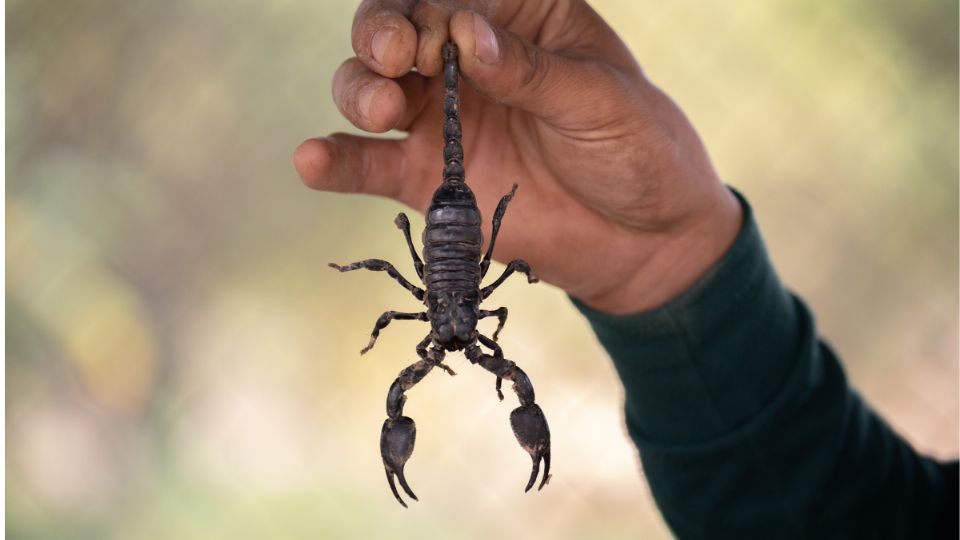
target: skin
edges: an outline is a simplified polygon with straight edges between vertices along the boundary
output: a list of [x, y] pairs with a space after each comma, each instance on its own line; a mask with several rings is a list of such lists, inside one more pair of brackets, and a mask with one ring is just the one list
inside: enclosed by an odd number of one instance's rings
[[304, 183], [313, 189], [387, 196], [423, 213], [442, 176], [441, 44], [450, 39], [460, 48], [462, 122], [467, 180], [487, 221], [501, 196], [516, 182], [521, 185], [505, 217], [496, 247], [495, 260], [527, 259], [538, 277], [559, 287], [595, 309], [612, 314], [635, 313], [661, 306], [694, 284], [728, 250], [741, 226], [742, 214], [738, 200], [722, 185], [694, 128], [670, 98], [647, 79], [636, 60], [615, 33], [585, 2], [578, 0], [496, 0], [491, 2], [390, 0], [364, 0], [356, 14], [351, 38], [356, 57], [345, 60], [334, 77], [333, 98], [340, 112], [358, 128], [375, 134], [397, 129], [408, 135], [400, 141], [340, 134], [306, 140], [296, 150], [293, 161]]

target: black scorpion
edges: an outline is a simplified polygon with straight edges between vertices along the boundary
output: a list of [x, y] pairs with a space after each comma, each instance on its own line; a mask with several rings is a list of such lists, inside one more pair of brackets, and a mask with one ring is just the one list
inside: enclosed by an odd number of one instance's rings
[[[502, 379], [510, 380], [521, 405], [510, 414], [511, 425], [518, 442], [530, 455], [533, 461], [532, 472], [524, 491], [529, 491], [536, 481], [542, 460], [545, 472], [538, 488], [542, 489], [550, 477], [550, 433], [544, 414], [534, 400], [534, 390], [526, 373], [505, 357], [496, 341], [509, 313], [504, 306], [494, 310], [479, 309], [480, 304], [514, 272], [526, 273], [529, 284], [537, 281], [526, 261], [518, 259], [510, 262], [501, 276], [488, 286], [481, 288], [481, 281], [489, 268], [496, 238], [507, 206], [516, 192], [517, 184], [500, 200], [493, 217], [490, 243], [484, 256], [480, 259], [482, 243], [481, 215], [474, 195], [465, 182], [458, 83], [457, 46], [451, 42], [443, 46], [444, 72], [444, 166], [441, 185], [435, 192], [426, 215], [426, 227], [423, 234], [423, 262], [418, 255], [411, 240], [409, 220], [403, 212], [398, 215], [394, 223], [404, 234], [417, 274], [425, 285], [424, 290], [408, 282], [387, 260], [369, 259], [343, 266], [331, 263], [331, 267], [343, 272], [361, 269], [386, 272], [426, 305], [426, 311], [417, 313], [388, 311], [379, 316], [363, 354], [372, 349], [380, 332], [393, 320], [430, 321], [432, 331], [415, 347], [420, 360], [402, 370], [389, 389], [386, 402], [387, 419], [382, 426], [380, 445], [388, 483], [396, 499], [405, 507], [395, 485], [395, 475], [406, 494], [417, 501], [404, 476], [404, 465], [413, 452], [416, 433], [414, 420], [403, 415], [404, 394], [436, 367], [456, 375], [443, 361], [446, 352], [463, 350], [467, 359], [496, 375], [496, 391], [502, 401]], [[491, 339], [477, 332], [477, 320], [491, 316], [498, 317], [498, 325]], [[482, 352], [478, 342], [492, 351], [492, 355]]]

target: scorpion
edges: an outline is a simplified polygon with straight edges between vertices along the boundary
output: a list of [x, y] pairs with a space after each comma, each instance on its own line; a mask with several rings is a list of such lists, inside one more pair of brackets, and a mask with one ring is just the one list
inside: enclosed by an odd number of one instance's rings
[[[442, 50], [443, 58], [444, 165], [441, 184], [434, 193], [425, 217], [426, 225], [422, 236], [423, 260], [419, 257], [411, 239], [410, 222], [404, 212], [398, 215], [394, 224], [403, 232], [417, 274], [426, 288], [420, 288], [406, 280], [390, 262], [378, 259], [369, 259], [342, 266], [334, 263], [329, 265], [341, 272], [363, 269], [385, 272], [425, 304], [427, 310], [417, 313], [386, 311], [377, 320], [363, 354], [373, 347], [380, 333], [392, 320], [417, 320], [431, 323], [431, 332], [415, 347], [419, 360], [402, 370], [388, 390], [386, 402], [387, 417], [381, 429], [380, 449], [389, 486], [397, 501], [407, 507], [397, 490], [395, 478], [408, 496], [418, 501], [404, 475], [404, 466], [413, 451], [416, 435], [415, 421], [402, 414], [407, 392], [436, 366], [454, 376], [454, 371], [443, 362], [446, 352], [462, 351], [472, 364], [477, 364], [496, 375], [495, 389], [500, 400], [505, 399], [501, 389], [503, 379], [510, 381], [521, 405], [510, 414], [511, 427], [519, 443], [532, 456], [532, 471], [524, 492], [528, 492], [537, 480], [542, 462], [545, 469], [538, 491], [550, 480], [550, 433], [543, 411], [535, 402], [534, 389], [526, 373], [512, 361], [505, 358], [496, 340], [507, 318], [508, 310], [504, 306], [493, 310], [480, 309], [480, 305], [514, 272], [525, 274], [529, 283], [538, 282], [527, 262], [519, 259], [509, 262], [501, 276], [488, 286], [481, 288], [481, 282], [489, 268], [495, 243], [504, 214], [517, 189], [517, 183], [498, 203], [492, 221], [492, 235], [485, 255], [480, 258], [482, 245], [481, 216], [474, 194], [465, 182], [464, 159], [460, 118], [458, 48], [454, 43], [445, 43]], [[498, 324], [491, 338], [477, 331], [478, 320], [497, 316]], [[478, 342], [493, 352], [488, 355], [479, 347]]]

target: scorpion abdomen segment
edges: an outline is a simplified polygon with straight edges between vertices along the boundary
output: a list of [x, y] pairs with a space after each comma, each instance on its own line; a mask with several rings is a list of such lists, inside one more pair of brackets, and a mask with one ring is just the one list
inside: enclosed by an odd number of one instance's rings
[[482, 235], [478, 226], [449, 223], [447, 224], [438, 224], [432, 227], [426, 228], [425, 241], [428, 245], [436, 245], [441, 246], [447, 243], [454, 242], [467, 245], [480, 245], [482, 242]]
[[446, 182], [437, 191], [426, 217], [426, 226], [423, 235], [425, 271], [424, 278], [428, 290], [434, 292], [478, 290], [481, 277], [479, 265], [483, 240], [481, 228], [481, 216], [473, 194], [463, 182]]
[[426, 217], [427, 225], [435, 225], [446, 224], [480, 226], [481, 222], [481, 216], [474, 203], [460, 205], [458, 200], [434, 200], [430, 210]]

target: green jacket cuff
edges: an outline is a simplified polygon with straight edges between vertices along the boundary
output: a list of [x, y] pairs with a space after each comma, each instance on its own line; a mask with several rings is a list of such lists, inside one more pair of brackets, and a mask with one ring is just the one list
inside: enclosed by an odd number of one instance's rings
[[795, 363], [796, 355], [783, 356], [782, 352], [802, 349], [797, 324], [813, 324], [797, 313], [795, 301], [782, 286], [770, 263], [751, 208], [739, 193], [734, 192], [742, 204], [744, 215], [743, 225], [734, 243], [721, 260], [692, 287], [662, 307], [633, 315], [618, 316], [598, 312], [573, 298], [573, 303], [589, 321], [602, 345], [607, 349], [624, 384], [628, 426], [635, 441], [664, 444], [687, 444], [707, 441], [722, 436], [753, 418], [775, 395]]

